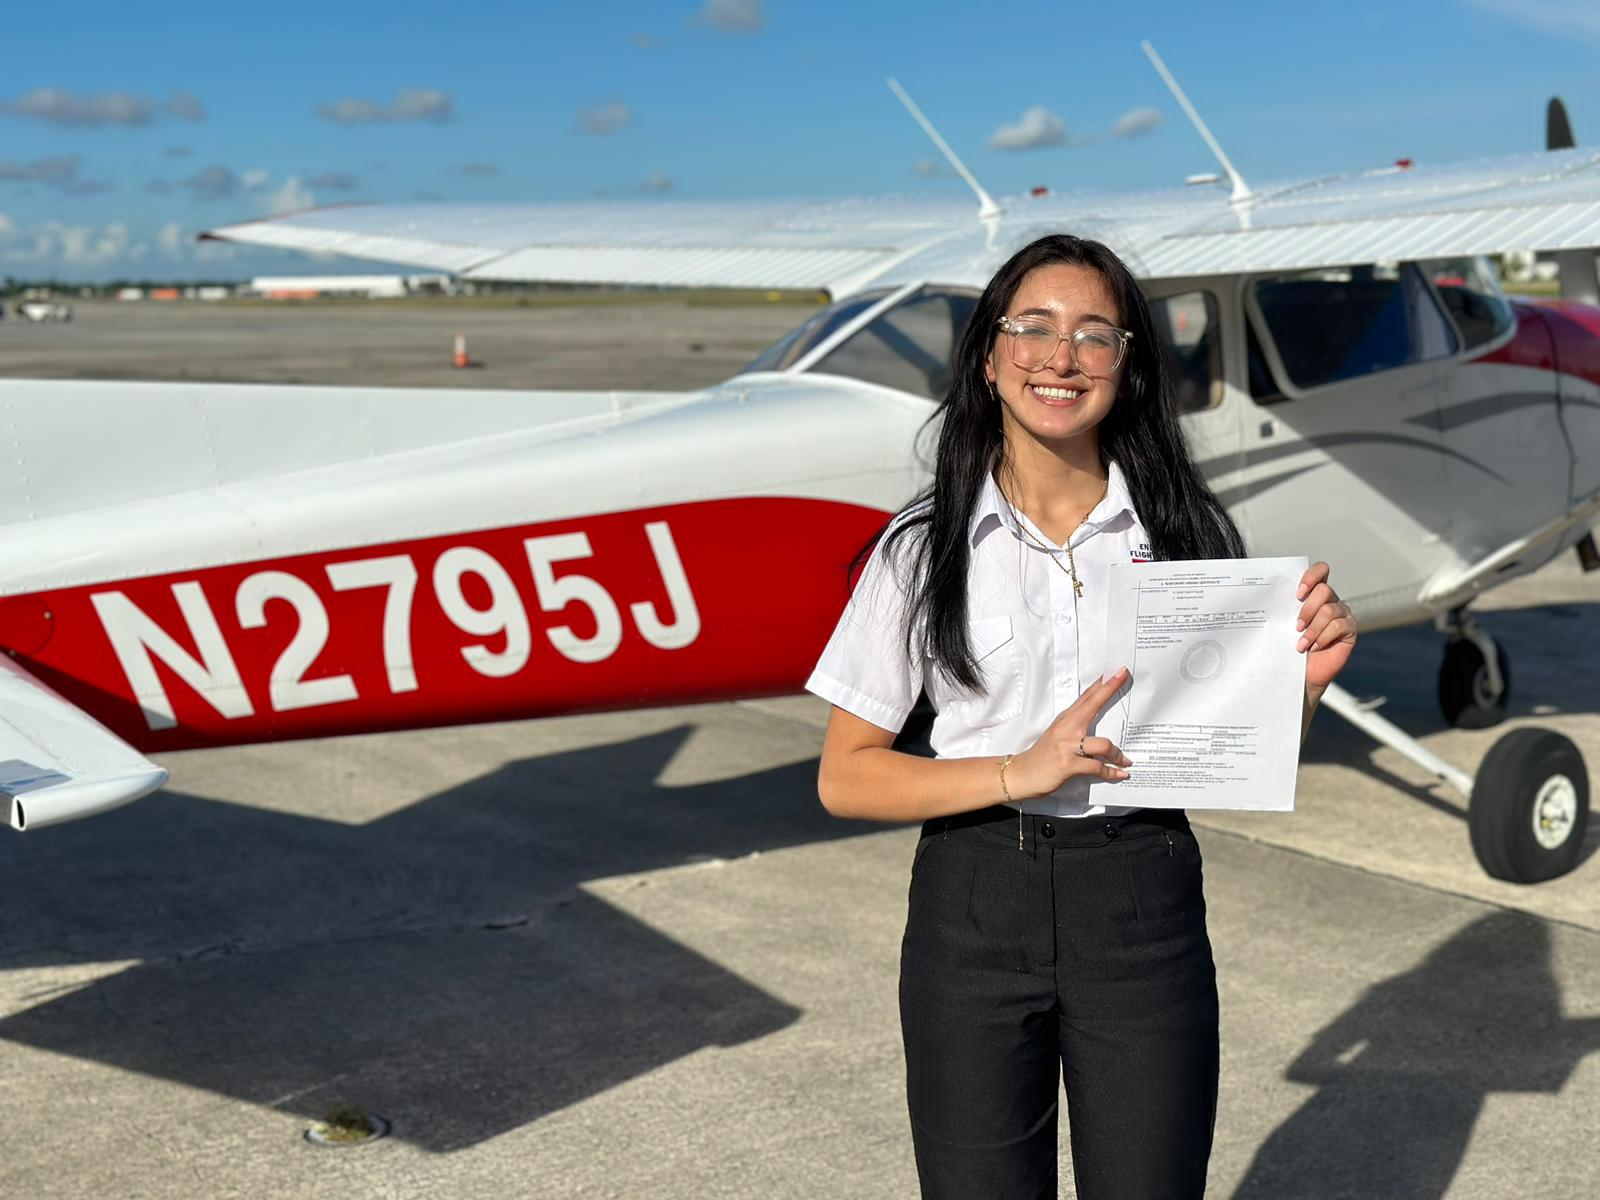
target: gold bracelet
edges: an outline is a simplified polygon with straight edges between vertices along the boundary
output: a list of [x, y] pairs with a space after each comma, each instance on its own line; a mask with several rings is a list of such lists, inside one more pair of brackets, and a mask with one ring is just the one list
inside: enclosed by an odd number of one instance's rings
[[[1015, 754], [1008, 754], [1003, 758], [999, 768], [1001, 785], [1007, 803], [1015, 804], [1006, 782], [1005, 771], [1014, 758]], [[1025, 849], [1023, 817], [1024, 813], [1022, 805], [1017, 805], [1018, 817], [1018, 848], [1020, 852]]]

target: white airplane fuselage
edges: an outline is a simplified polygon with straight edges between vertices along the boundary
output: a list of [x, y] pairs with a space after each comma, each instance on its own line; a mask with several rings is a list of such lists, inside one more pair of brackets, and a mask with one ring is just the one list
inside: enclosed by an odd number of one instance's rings
[[[927, 483], [930, 400], [839, 375], [778, 371], [743, 375], [704, 392], [670, 395], [2, 381], [0, 399], [17, 447], [18, 468], [0, 483], [0, 641], [26, 668], [142, 751], [782, 693], [798, 689], [847, 596], [846, 566], [884, 520]], [[1581, 537], [1600, 485], [1600, 411], [1594, 312], [1523, 308], [1508, 335], [1474, 351], [1268, 401], [1250, 395], [1242, 304], [1221, 305], [1223, 385], [1220, 401], [1183, 419], [1194, 457], [1241, 524], [1252, 553], [1325, 557], [1368, 630], [1415, 622], [1462, 604], [1483, 587], [1534, 568]], [[1539, 530], [1545, 534], [1484, 575], [1481, 564]]]

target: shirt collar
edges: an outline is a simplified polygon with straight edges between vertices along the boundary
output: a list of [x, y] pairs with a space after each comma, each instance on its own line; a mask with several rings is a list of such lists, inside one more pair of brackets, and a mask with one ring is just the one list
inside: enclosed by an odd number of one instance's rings
[[[1002, 494], [992, 473], [986, 472], [974, 508], [970, 524], [970, 543], [974, 548], [995, 528], [1009, 528], [1015, 536], [1023, 536], [1015, 526], [1013, 510]], [[1125, 512], [1137, 515], [1123, 472], [1113, 460], [1108, 467], [1108, 484], [1106, 494], [1083, 522], [1097, 530], [1106, 526]]]

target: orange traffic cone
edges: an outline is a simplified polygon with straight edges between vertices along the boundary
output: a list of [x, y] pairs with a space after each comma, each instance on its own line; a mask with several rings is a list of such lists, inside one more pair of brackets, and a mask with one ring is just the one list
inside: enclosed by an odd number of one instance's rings
[[467, 351], [465, 334], [457, 334], [455, 338], [453, 361], [453, 368], [465, 368], [471, 365]]

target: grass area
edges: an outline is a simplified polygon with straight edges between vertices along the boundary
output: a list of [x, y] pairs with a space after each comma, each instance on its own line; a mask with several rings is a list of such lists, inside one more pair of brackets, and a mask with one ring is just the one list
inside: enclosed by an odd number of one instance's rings
[[1502, 286], [1508, 295], [1544, 298], [1560, 296], [1560, 280], [1529, 280], [1521, 283], [1503, 283]]
[[570, 289], [541, 290], [522, 293], [494, 293], [471, 296], [421, 295], [382, 299], [332, 296], [301, 300], [275, 300], [257, 297], [238, 297], [214, 302], [176, 301], [164, 303], [212, 306], [228, 308], [286, 307], [377, 308], [436, 310], [495, 310], [677, 305], [693, 307], [749, 307], [766, 304], [814, 308], [827, 302], [826, 295], [818, 291], [743, 289]]

